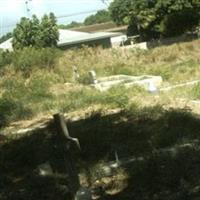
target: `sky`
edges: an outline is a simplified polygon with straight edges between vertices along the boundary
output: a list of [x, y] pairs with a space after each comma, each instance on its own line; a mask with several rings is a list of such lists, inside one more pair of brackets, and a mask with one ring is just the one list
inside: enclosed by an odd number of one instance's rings
[[[76, 21], [81, 22], [89, 15], [94, 14], [96, 10], [106, 9], [108, 4], [108, 3], [103, 3], [102, 0], [0, 0], [0, 36], [12, 30], [21, 17], [26, 16], [24, 17], [29, 17], [35, 14], [39, 17], [47, 13], [53, 12], [58, 18], [58, 24], [67, 24], [72, 21]], [[109, 2], [109, 0], [106, 0], [106, 2]], [[77, 15], [81, 12], [82, 14]]]

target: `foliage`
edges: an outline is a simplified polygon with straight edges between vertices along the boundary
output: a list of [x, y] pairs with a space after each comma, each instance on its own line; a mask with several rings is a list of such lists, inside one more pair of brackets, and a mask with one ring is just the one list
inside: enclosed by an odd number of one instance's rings
[[79, 22], [73, 21], [69, 24], [65, 25], [59, 25], [59, 28], [64, 29], [68, 29], [77, 27], [90, 25], [102, 23], [109, 22], [111, 21], [111, 19], [109, 11], [103, 10], [98, 11], [96, 14], [94, 14], [89, 16], [85, 19], [83, 23]]
[[48, 17], [48, 15], [44, 15], [41, 20], [41, 22], [34, 14], [31, 19], [23, 17], [17, 25], [13, 32], [13, 48], [16, 49], [21, 49], [25, 47], [55, 47], [57, 43], [59, 35], [58, 30], [58, 28], [56, 23], [56, 19], [53, 13], [50, 13]]
[[57, 60], [60, 54], [60, 51], [56, 49], [52, 48], [46, 48], [38, 49], [31, 47], [33, 48], [28, 47], [30, 48], [25, 48], [21, 50], [16, 50], [13, 54], [12, 59], [12, 63], [15, 69], [23, 72], [28, 75], [29, 74], [30, 74], [33, 69], [37, 67], [38, 68], [44, 68], [49, 69], [54, 67]]
[[[145, 114], [137, 116], [127, 116], [126, 113], [113, 113], [108, 115], [104, 115], [100, 112], [95, 113], [91, 116], [84, 119], [73, 121], [68, 120], [67, 123], [71, 134], [79, 139], [81, 146], [81, 155], [77, 160], [78, 171], [85, 185], [97, 187], [102, 186], [109, 199], [135, 199], [156, 200], [161, 199], [166, 200], [199, 199], [200, 170], [199, 165], [200, 160], [199, 139], [199, 118], [188, 114], [183, 110], [159, 110], [153, 107], [149, 110], [145, 110]], [[54, 147], [57, 143], [54, 128], [49, 125], [47, 129], [37, 130], [33, 134], [29, 134], [9, 141], [6, 145], [0, 145], [1, 157], [0, 167], [1, 175], [1, 196], [4, 199], [26, 199], [33, 200], [38, 199], [42, 200], [49, 199], [66, 200], [71, 199], [66, 192], [55, 186], [60, 182], [66, 186], [69, 182], [58, 177], [48, 178], [39, 177], [36, 173], [31, 173], [38, 165], [49, 160], [53, 169], [58, 173], [63, 172], [64, 166], [64, 161], [61, 156], [62, 151]], [[115, 156], [116, 152], [122, 165], [119, 169], [112, 170], [108, 166], [111, 161], [115, 161]], [[154, 144], [155, 139], [162, 141], [174, 134], [177, 139], [171, 141], [165, 148], [158, 143]], [[13, 181], [9, 178], [13, 176], [19, 177], [24, 177], [23, 180], [16, 181], [14, 191], [13, 188]], [[18, 189], [23, 184], [24, 192], [19, 194]], [[138, 113], [143, 113], [143, 110], [138, 110]], [[154, 111], [155, 115], [150, 114]]]
[[49, 87], [54, 81], [52, 77], [48, 74], [40, 73], [35, 72], [33, 76], [29, 77], [29, 79], [25, 78], [19, 74], [10, 75], [4, 79], [0, 86], [3, 92], [0, 98], [0, 114], [1, 112], [0, 121], [0, 126], [6, 126], [9, 122], [16, 121], [22, 119], [28, 118], [34, 114], [35, 114], [42, 108], [39, 106], [43, 101], [43, 105], [47, 100], [52, 100], [52, 95], [49, 91]]
[[130, 34], [140, 34], [144, 39], [151, 38], [164, 37], [173, 36], [181, 34], [198, 26], [200, 19], [200, 15], [199, 11], [200, 7], [200, 3], [199, 0], [190, 1], [190, 0], [177, 1], [165, 0], [153, 0], [149, 1], [141, 0], [126, 0], [124, 1], [120, 0], [116, 0], [111, 3], [110, 10], [112, 18], [116, 23], [121, 24], [125, 23], [129, 24], [129, 30]]
[[84, 20], [84, 25], [89, 25], [101, 23], [107, 22], [111, 21], [110, 14], [108, 11], [104, 10], [101, 10], [96, 13], [97, 14], [91, 15]]
[[[128, 108], [135, 111], [135, 106], [129, 106], [129, 104], [136, 104], [141, 106], [144, 104], [153, 105], [157, 102], [168, 103], [171, 96], [160, 94], [160, 98], [155, 101], [155, 98], [140, 88], [134, 87], [128, 89], [121, 87], [115, 87], [108, 91], [104, 92], [100, 92], [81, 83], [88, 81], [88, 70], [96, 70], [97, 78], [117, 74], [124, 74], [136, 76], [145, 74], [158, 75], [162, 76], [166, 86], [196, 79], [200, 77], [200, 62], [199, 58], [200, 48], [200, 40], [196, 41], [172, 45], [172, 46], [156, 48], [148, 51], [134, 51], [130, 49], [123, 50], [119, 49], [84, 48], [77, 50], [71, 50], [61, 53], [55, 49], [48, 49], [25, 48], [22, 50], [13, 51], [12, 55], [12, 64], [8, 67], [2, 68], [1, 72], [0, 87], [0, 96], [9, 100], [9, 102], [13, 102], [23, 110], [20, 104], [25, 106], [24, 110], [28, 109], [27, 113], [28, 117], [30, 112], [34, 116], [43, 113], [53, 114], [56, 111], [62, 111], [67, 112], [79, 109], [92, 109], [97, 107], [101, 109], [112, 108]], [[73, 71], [71, 66], [76, 66], [80, 76], [79, 83], [71, 83]], [[16, 120], [15, 109], [9, 116], [9, 121]], [[26, 115], [22, 111], [24, 118]], [[177, 93], [173, 96], [177, 97]]]
[[62, 24], [57, 26], [61, 29], [68, 29], [82, 26], [83, 24], [79, 22], [73, 21], [69, 24], [66, 25]]
[[13, 99], [9, 96], [6, 95], [0, 98], [0, 114], [1, 112], [0, 119], [0, 128], [8, 124], [9, 122], [18, 120], [22, 119], [31, 115], [31, 111], [25, 106], [24, 107], [23, 103], [16, 99]]
[[4, 35], [0, 38], [0, 43], [1, 43], [7, 40], [12, 37], [12, 33], [10, 32]]
[[198, 99], [199, 101], [200, 97], [200, 83], [197, 84], [191, 88], [190, 92], [189, 93], [192, 97], [194, 99]]
[[111, 3], [109, 8], [111, 17], [115, 23], [116, 22], [118, 25], [129, 24], [131, 16], [131, 12], [130, 14], [131, 9], [133, 6], [133, 1], [131, 0], [123, 0], [125, 1], [120, 0], [116, 0]]
[[11, 64], [12, 60], [12, 53], [5, 51], [4, 51], [0, 49], [0, 67], [7, 66], [5, 65]]

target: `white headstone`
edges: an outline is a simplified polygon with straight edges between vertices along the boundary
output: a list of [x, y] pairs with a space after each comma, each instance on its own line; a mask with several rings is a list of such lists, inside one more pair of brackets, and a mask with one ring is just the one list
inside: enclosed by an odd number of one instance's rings
[[75, 82], [79, 77], [78, 70], [76, 66], [71, 67], [73, 68], [73, 70], [72, 74], [73, 72], [72, 76], [72, 80]]
[[96, 74], [94, 70], [90, 70], [92, 71], [89, 71], [89, 75], [91, 79], [92, 84], [96, 84], [97, 83]]
[[76, 195], [75, 200], [91, 200], [92, 199], [92, 195], [90, 190], [87, 188], [82, 187], [77, 191]]
[[151, 93], [157, 93], [157, 89], [153, 82], [151, 80], [148, 84], [148, 91]]
[[47, 163], [44, 163], [38, 166], [37, 171], [38, 169], [38, 174], [41, 176], [51, 176], [53, 173], [53, 171], [50, 164], [48, 163], [50, 162], [45, 162]]

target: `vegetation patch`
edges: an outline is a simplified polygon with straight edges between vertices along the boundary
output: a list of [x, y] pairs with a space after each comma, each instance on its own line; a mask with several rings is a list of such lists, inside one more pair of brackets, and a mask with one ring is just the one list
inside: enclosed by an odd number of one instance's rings
[[[104, 116], [98, 112], [83, 120], [67, 123], [71, 136], [79, 139], [81, 146], [81, 155], [78, 156], [77, 163], [77, 167], [81, 177], [87, 177], [82, 181], [89, 187], [101, 186], [104, 192], [103, 197], [110, 199], [131, 199], [135, 198], [142, 199], [173, 199], [180, 200], [186, 197], [186, 199], [195, 199], [199, 193], [199, 117], [192, 114], [187, 110], [177, 109], [165, 110], [160, 107], [150, 107], [152, 108], [139, 109], [135, 108], [132, 112], [122, 112]], [[66, 173], [63, 160], [59, 148], [54, 148], [57, 144], [56, 142], [55, 131], [51, 123], [47, 129], [19, 139], [11, 141], [6, 144], [0, 146], [2, 154], [0, 162], [1, 188], [0, 194], [3, 199], [41, 199], [70, 199], [65, 189], [68, 182], [67, 178], [61, 178], [64, 176], [46, 177], [39, 177], [36, 172], [37, 166], [48, 161], [58, 176], [59, 173]], [[142, 159], [121, 167], [108, 177], [103, 170], [111, 161], [115, 161], [114, 153], [117, 152], [120, 160], [131, 157], [137, 158], [142, 157]]]

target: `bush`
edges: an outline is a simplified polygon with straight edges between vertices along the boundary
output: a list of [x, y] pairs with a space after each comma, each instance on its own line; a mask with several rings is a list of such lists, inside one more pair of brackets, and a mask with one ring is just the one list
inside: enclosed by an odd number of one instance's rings
[[0, 98], [0, 114], [1, 112], [0, 119], [0, 128], [6, 125], [10, 122], [14, 120], [19, 120], [31, 115], [31, 113], [30, 109], [26, 108], [22, 103], [23, 102], [18, 101], [8, 97], [9, 96], [2, 96], [4, 97]]
[[49, 91], [50, 86], [55, 80], [51, 76], [51, 74], [45, 74], [40, 72], [33, 74], [29, 79], [25, 79], [22, 75], [14, 75], [16, 76], [11, 75], [8, 77], [3, 79], [2, 83], [0, 85], [2, 93], [0, 100], [0, 126], [4, 126], [13, 121], [24, 119], [28, 117], [33, 114], [35, 114], [41, 111], [43, 105], [50, 100], [52, 100], [52, 95]]
[[11, 64], [12, 60], [12, 53], [5, 51], [4, 51], [0, 49], [0, 67], [3, 67], [7, 65]]
[[[100, 92], [95, 89], [87, 88], [83, 89], [78, 89], [75, 91], [70, 91], [67, 95], [66, 93], [65, 99], [67, 99], [67, 101], [62, 101], [64, 102], [59, 103], [59, 109], [63, 112], [67, 112], [78, 109], [83, 108], [94, 105], [103, 105], [108, 106], [111, 108], [127, 108], [129, 104], [129, 96], [128, 96], [131, 92], [132, 91], [121, 86], [117, 86], [119, 87], [114, 87], [104, 92]], [[139, 92], [139, 90], [134, 90], [133, 93], [135, 93]]]
[[49, 76], [46, 76], [42, 74], [36, 74], [36, 75], [31, 77], [28, 84], [27, 83], [26, 89], [27, 87], [27, 92], [26, 97], [28, 101], [35, 103], [40, 102], [46, 99], [48, 99], [52, 97], [52, 93], [51, 95], [49, 91], [50, 84], [51, 86], [52, 81]]
[[57, 59], [58, 58], [60, 54], [59, 50], [52, 48], [44, 48], [40, 49], [32, 48], [24, 48], [23, 50], [19, 50], [15, 51], [13, 55], [12, 62], [17, 71], [18, 70], [19, 70], [29, 75], [33, 67], [44, 68], [45, 68], [49, 69], [54, 67]]

